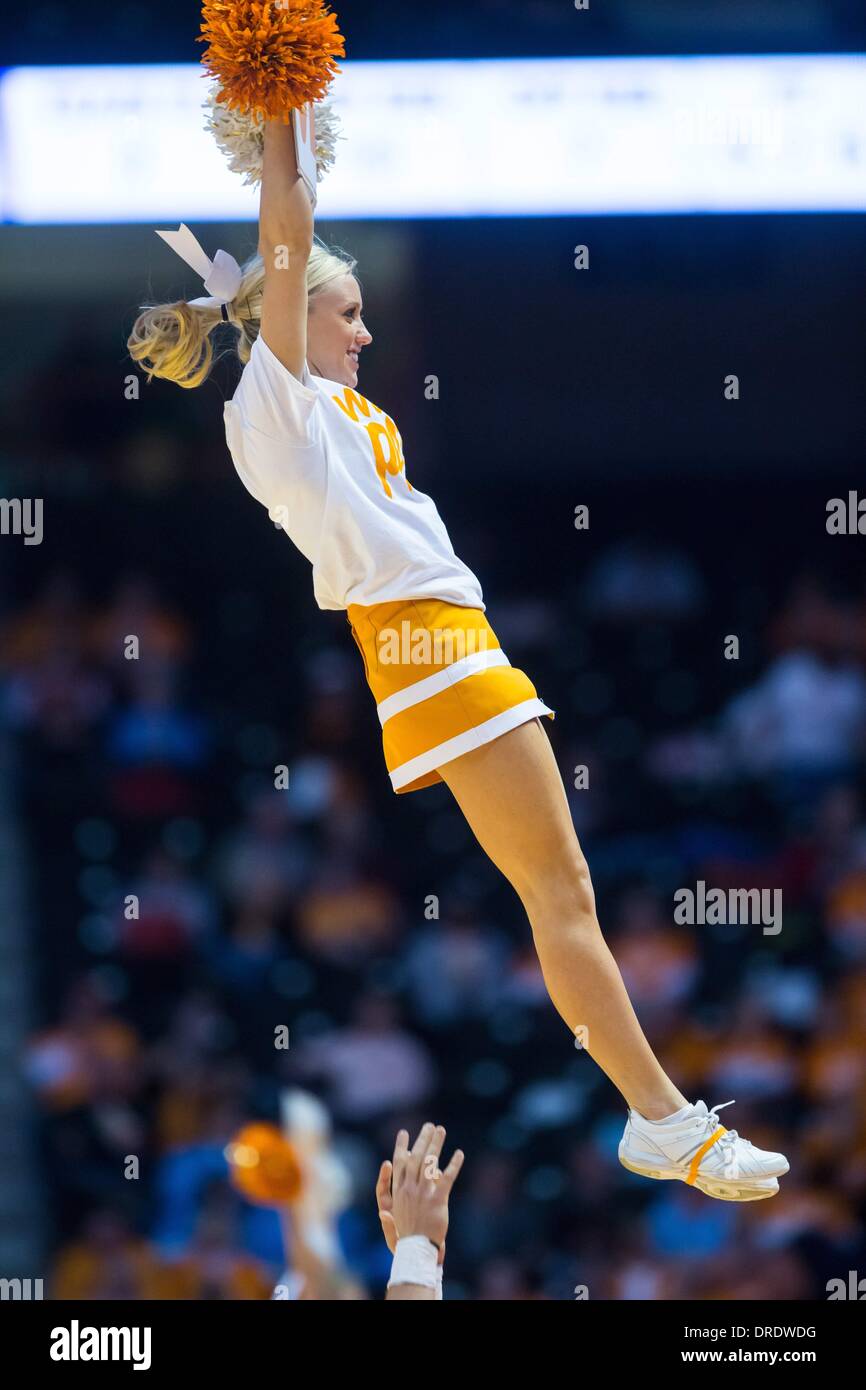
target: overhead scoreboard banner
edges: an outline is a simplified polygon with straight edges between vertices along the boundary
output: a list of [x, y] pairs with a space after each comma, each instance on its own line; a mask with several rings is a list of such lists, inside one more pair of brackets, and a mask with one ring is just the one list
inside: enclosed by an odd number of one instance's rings
[[[317, 215], [321, 219], [866, 211], [866, 55], [817, 55], [347, 62], [331, 93], [346, 139], [337, 144], [337, 164], [321, 185]], [[7, 69], [0, 78], [0, 214], [5, 222], [35, 224], [254, 219], [259, 195], [229, 172], [204, 122], [202, 107], [207, 81], [198, 65], [170, 65], [25, 67]]]

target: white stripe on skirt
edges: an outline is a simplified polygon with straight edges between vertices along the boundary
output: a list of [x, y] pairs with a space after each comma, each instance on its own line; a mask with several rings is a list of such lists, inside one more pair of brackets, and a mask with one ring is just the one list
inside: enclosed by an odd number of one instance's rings
[[423, 700], [430, 698], [442, 690], [479, 671], [498, 666], [510, 666], [510, 662], [500, 647], [469, 654], [432, 674], [387, 697], [376, 706], [381, 726], [393, 716]]
[[473, 748], [481, 746], [504, 733], [537, 716], [555, 713], [539, 699], [532, 698], [503, 711], [478, 725], [401, 764], [389, 774], [395, 791], [443, 764], [451, 761]]

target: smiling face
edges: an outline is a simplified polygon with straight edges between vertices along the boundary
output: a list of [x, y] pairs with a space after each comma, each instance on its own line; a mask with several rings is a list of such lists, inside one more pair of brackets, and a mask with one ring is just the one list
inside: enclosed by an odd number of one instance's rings
[[355, 387], [358, 382], [358, 362], [360, 351], [372, 341], [372, 337], [364, 325], [361, 317], [362, 303], [360, 288], [354, 276], [348, 274], [333, 281], [313, 296], [309, 306], [307, 330], [307, 359], [310, 371], [314, 374], [346, 386]]

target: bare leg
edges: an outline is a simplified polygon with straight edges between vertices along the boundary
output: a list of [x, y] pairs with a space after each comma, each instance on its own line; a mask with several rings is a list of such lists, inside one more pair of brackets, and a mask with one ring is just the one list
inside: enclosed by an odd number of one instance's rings
[[537, 719], [527, 723], [439, 768], [483, 850], [517, 891], [529, 918], [545, 982], [553, 1003], [573, 1033], [579, 1026], [587, 1030], [585, 1047], [630, 1105], [649, 1120], [662, 1119], [688, 1103], [663, 1070], [644, 1036], [616, 964], [599, 928], [590, 874], [575, 833], [562, 780], [546, 733]]

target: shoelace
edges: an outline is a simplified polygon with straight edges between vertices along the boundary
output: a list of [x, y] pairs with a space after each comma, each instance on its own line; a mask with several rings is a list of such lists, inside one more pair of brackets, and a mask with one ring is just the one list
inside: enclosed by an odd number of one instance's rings
[[[733, 1156], [735, 1146], [738, 1141], [750, 1147], [754, 1147], [750, 1141], [740, 1138], [736, 1129], [730, 1129], [720, 1136], [718, 1141], [724, 1150], [728, 1150], [729, 1154]], [[711, 1130], [715, 1130], [719, 1124], [718, 1110], [736, 1102], [732, 1101], [718, 1104], [711, 1108], [705, 1118], [705, 1135]]]
[[733, 1130], [716, 1133], [721, 1128], [718, 1115], [719, 1110], [735, 1102], [732, 1101], [718, 1104], [710, 1109], [705, 1116], [699, 1119], [696, 1130], [703, 1128], [704, 1137], [693, 1154], [685, 1182], [690, 1185], [696, 1183], [702, 1159], [712, 1148], [717, 1141], [721, 1145], [727, 1170], [730, 1165], [737, 1165], [733, 1175], [738, 1176], [738, 1167], [736, 1158], [735, 1147], [739, 1139], [737, 1131]]

